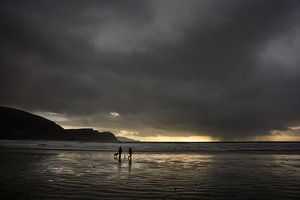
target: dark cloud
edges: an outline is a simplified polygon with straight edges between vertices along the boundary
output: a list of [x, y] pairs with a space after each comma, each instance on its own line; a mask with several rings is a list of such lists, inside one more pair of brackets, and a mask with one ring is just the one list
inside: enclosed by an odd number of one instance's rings
[[[286, 130], [300, 120], [300, 68], [299, 64], [300, 36], [300, 6], [298, 1], [265, 0], [193, 1], [184, 1], [19, 1], [2, 1], [0, 5], [0, 56], [1, 92], [0, 101], [2, 105], [15, 106], [29, 110], [61, 113], [69, 117], [71, 125], [84, 125], [132, 130], [156, 130], [159, 132], [144, 131], [144, 134], [192, 134], [207, 135], [223, 138], [240, 138], [266, 134], [273, 130]], [[121, 116], [112, 118], [109, 112], [118, 112]]]

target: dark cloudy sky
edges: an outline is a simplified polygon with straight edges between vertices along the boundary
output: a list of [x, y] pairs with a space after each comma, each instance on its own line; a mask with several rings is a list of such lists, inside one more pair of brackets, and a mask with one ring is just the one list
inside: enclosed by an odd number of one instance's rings
[[143, 138], [159, 136], [209, 136], [216, 139], [247, 139], [286, 134], [297, 137], [300, 124], [300, 2], [296, 0], [215, 0], [113, 1], [84, 0], [80, 1], [1, 0], [0, 8], [0, 104], [20, 108], [49, 117], [65, 127], [92, 127], [103, 130], [112, 130], [121, 135]]

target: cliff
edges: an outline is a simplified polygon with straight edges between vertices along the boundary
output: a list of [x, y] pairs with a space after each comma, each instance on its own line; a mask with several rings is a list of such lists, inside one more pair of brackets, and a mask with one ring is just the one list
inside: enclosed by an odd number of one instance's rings
[[91, 129], [64, 129], [60, 126], [54, 122], [40, 116], [35, 115], [27, 112], [16, 109], [0, 106], [0, 139], [31, 139], [60, 140], [85, 141], [106, 142], [118, 142], [118, 139], [112, 133], [108, 132], [99, 132], [95, 130]]
[[100, 132], [96, 130], [91, 129], [87, 128], [89, 129], [65, 129], [65, 132], [64, 137], [69, 140], [76, 138], [76, 140], [83, 141], [90, 141], [95, 140], [93, 141], [110, 142], [118, 142], [118, 140], [113, 133], [109, 132]]

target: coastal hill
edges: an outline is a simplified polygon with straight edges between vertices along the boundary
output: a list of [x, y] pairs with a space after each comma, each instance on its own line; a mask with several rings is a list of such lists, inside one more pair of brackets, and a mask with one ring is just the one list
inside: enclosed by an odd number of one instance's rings
[[121, 142], [127, 142], [125, 143], [134, 142], [132, 143], [140, 142], [138, 140], [130, 139], [132, 138], [123, 137], [120, 136], [116, 138]]
[[118, 140], [113, 133], [109, 132], [100, 132], [96, 130], [89, 128], [85, 128], [83, 129], [65, 129], [64, 134], [65, 139], [70, 140], [72, 139], [70, 138], [76, 138], [76, 140], [81, 141], [89, 141], [108, 142], [118, 142]]
[[18, 139], [57, 140], [82, 141], [105, 142], [118, 142], [118, 140], [113, 133], [109, 132], [99, 132], [90, 128], [84, 129], [65, 129], [60, 126], [54, 122], [40, 116], [16, 109], [0, 106], [0, 139]]

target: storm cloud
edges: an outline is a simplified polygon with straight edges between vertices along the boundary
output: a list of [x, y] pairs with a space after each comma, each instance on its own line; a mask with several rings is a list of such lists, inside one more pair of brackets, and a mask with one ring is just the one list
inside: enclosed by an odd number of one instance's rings
[[68, 125], [102, 127], [136, 131], [142, 136], [159, 134], [174, 135], [206, 135], [218, 138], [243, 138], [268, 134], [272, 131], [285, 131], [300, 124], [300, 2], [295, 0], [230, 0], [226, 1], [214, 0], [120, 1], [33, 1], [1, 0], [0, 5], [0, 104], [26, 109], [27, 111], [62, 114], [67, 120], [63, 122]]

